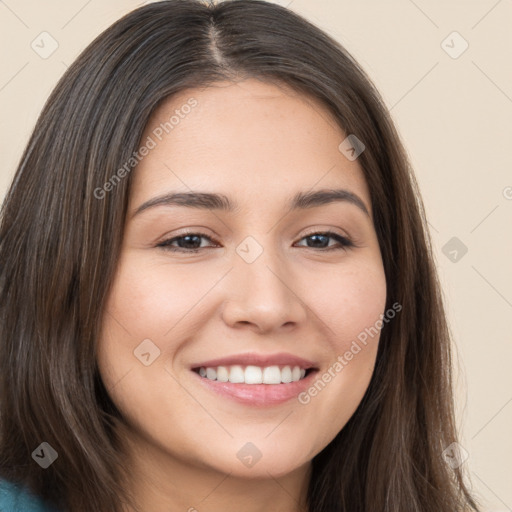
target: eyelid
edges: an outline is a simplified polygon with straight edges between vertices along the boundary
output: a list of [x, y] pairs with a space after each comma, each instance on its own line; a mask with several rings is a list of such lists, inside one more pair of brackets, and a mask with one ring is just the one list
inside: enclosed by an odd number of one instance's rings
[[[167, 237], [163, 238], [160, 242], [156, 243], [155, 247], [160, 248], [172, 252], [191, 253], [203, 251], [209, 249], [214, 249], [219, 246], [219, 243], [214, 236], [208, 234], [203, 231], [206, 228], [200, 227], [202, 228], [185, 228], [184, 230], [172, 235], [171, 237]], [[207, 239], [215, 245], [207, 247], [202, 247], [198, 249], [186, 249], [174, 247], [170, 246], [170, 243], [176, 240], [187, 236], [188, 235], [194, 235]]]
[[301, 235], [300, 239], [316, 234], [325, 234], [336, 235], [348, 241], [352, 241], [352, 240], [351, 236], [346, 233], [339, 233], [332, 228], [325, 228], [321, 229], [315, 228]]
[[305, 247], [306, 249], [310, 249], [314, 251], [321, 252], [327, 252], [333, 250], [346, 250], [350, 248], [354, 248], [359, 247], [350, 236], [343, 234], [343, 235], [331, 229], [315, 229], [311, 231], [304, 234], [299, 238], [299, 242], [308, 237], [315, 235], [319, 235], [326, 236], [333, 239], [337, 240], [339, 245], [341, 241], [341, 247], [340, 245], [323, 248], [316, 249], [312, 247]]

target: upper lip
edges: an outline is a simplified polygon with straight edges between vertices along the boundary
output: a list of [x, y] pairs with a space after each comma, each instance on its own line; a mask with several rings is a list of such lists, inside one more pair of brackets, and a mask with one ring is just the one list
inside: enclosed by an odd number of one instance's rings
[[306, 370], [315, 367], [315, 363], [311, 361], [295, 355], [287, 353], [264, 354], [250, 353], [238, 354], [196, 363], [191, 365], [192, 369], [203, 367], [215, 367], [222, 366], [243, 365], [245, 366], [250, 365], [264, 367], [279, 365], [299, 366], [301, 368]]

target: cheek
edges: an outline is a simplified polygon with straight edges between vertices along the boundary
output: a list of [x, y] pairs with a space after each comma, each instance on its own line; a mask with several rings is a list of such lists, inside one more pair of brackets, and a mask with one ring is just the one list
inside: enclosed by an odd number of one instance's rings
[[[124, 254], [119, 263], [118, 270], [107, 303], [98, 345], [98, 366], [104, 384], [110, 396], [132, 428], [145, 436], [149, 432], [153, 441], [160, 439], [172, 439], [172, 445], [180, 444], [188, 436], [178, 421], [169, 431], [169, 423], [162, 418], [162, 411], [183, 411], [190, 407], [190, 398], [166, 370], [166, 361], [175, 356], [189, 333], [186, 314], [202, 295], [196, 285], [200, 277], [191, 282], [191, 274], [170, 269], [165, 263], [157, 265], [134, 254]], [[153, 418], [150, 425], [147, 418]], [[150, 353], [146, 360], [143, 355]]]
[[[161, 384], [150, 380], [156, 378], [156, 369], [164, 370], [163, 381], [168, 386], [169, 377], [164, 368], [164, 362], [175, 358], [186, 345], [188, 338], [201, 324], [202, 299], [218, 278], [219, 273], [190, 266], [171, 265], [159, 258], [158, 262], [137, 251], [126, 251], [121, 258], [113, 285], [107, 303], [98, 344], [98, 366], [107, 389], [112, 388], [126, 375], [130, 374], [128, 380], [132, 381], [141, 371], [144, 375], [144, 387], [150, 382], [156, 386]], [[136, 357], [149, 351], [150, 366], [145, 367]]]
[[349, 349], [352, 341], [358, 338], [364, 338], [364, 334], [368, 328], [372, 327], [383, 315], [386, 302], [386, 283], [384, 271], [382, 265], [377, 261], [370, 260], [330, 269], [322, 275], [318, 275], [315, 281], [316, 285], [304, 291], [304, 295], [321, 320], [325, 329], [326, 337], [329, 341], [331, 352], [342, 354]]
[[326, 339], [329, 343], [329, 353], [321, 372], [308, 390], [299, 397], [299, 401], [312, 419], [323, 418], [325, 427], [318, 432], [315, 447], [320, 448], [329, 443], [345, 425], [358, 407], [369, 385], [375, 364], [386, 301], [386, 283], [383, 268], [376, 264], [356, 266], [332, 272], [325, 281], [329, 285], [323, 288], [323, 295], [310, 296], [326, 325]]
[[114, 282], [106, 304], [98, 346], [98, 363], [103, 379], [108, 386], [114, 386], [122, 376], [140, 365], [134, 353], [144, 340], [150, 340], [154, 345], [151, 356], [153, 358], [164, 350], [171, 348], [162, 346], [163, 335], [173, 327], [173, 320], [169, 303], [173, 297], [174, 307], [179, 309], [180, 302], [172, 291], [179, 288], [185, 294], [187, 289], [179, 281], [179, 275], [173, 272], [173, 279], [162, 280], [164, 274], [160, 273], [157, 280], [155, 270], [148, 262], [141, 261], [136, 257], [129, 257], [125, 254], [120, 260]]
[[207, 276], [196, 270], [192, 272], [175, 265], [171, 266], [161, 262], [157, 264], [151, 261], [135, 255], [128, 255], [124, 261], [120, 262], [119, 269], [107, 306], [107, 311], [135, 337], [161, 339], [172, 330], [175, 326], [200, 299], [211, 285], [210, 280]]
[[386, 282], [383, 268], [376, 265], [362, 267], [341, 277], [337, 287], [337, 304], [333, 299], [331, 308], [327, 313], [332, 320], [332, 329], [336, 334], [331, 337], [331, 351], [336, 354], [336, 361], [341, 362], [343, 368], [339, 373], [345, 374], [342, 380], [352, 381], [356, 395], [361, 395], [362, 388], [366, 389], [372, 374], [378, 347], [381, 329], [383, 325], [382, 320], [385, 313], [386, 295]]

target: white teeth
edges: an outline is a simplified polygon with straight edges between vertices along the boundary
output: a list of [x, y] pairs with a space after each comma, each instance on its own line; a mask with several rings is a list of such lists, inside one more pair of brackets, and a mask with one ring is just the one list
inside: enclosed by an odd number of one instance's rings
[[290, 367], [289, 366], [285, 366], [281, 371], [281, 379], [283, 383], [290, 383], [292, 380], [292, 371]]
[[229, 375], [229, 382], [234, 383], [243, 383], [244, 381], [244, 371], [241, 366], [235, 365], [230, 368]]
[[216, 380], [220, 381], [221, 382], [227, 382], [229, 379], [229, 374], [227, 368], [222, 366], [219, 366], [216, 371]]
[[228, 367], [220, 366], [216, 368], [204, 367], [199, 368], [199, 375], [208, 379], [223, 382], [253, 384], [276, 384], [296, 382], [305, 377], [306, 371], [298, 366], [285, 366], [281, 368], [276, 365], [263, 368], [251, 365], [244, 367], [240, 365], [233, 365]]
[[268, 367], [264, 368], [263, 373], [263, 383], [266, 384], [280, 384], [281, 382], [281, 372], [278, 366], [270, 366], [272, 367]]
[[244, 380], [246, 384], [260, 384], [263, 382], [262, 377], [262, 370], [260, 367], [254, 366], [247, 366], [245, 370], [244, 376]]

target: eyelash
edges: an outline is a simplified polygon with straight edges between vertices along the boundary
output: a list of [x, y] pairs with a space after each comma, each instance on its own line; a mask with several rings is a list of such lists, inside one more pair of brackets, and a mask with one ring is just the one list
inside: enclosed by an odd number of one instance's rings
[[[356, 247], [356, 245], [348, 238], [331, 231], [321, 232], [314, 231], [302, 237], [300, 240], [316, 235], [327, 236], [336, 240], [340, 245], [338, 246], [323, 248], [305, 247], [305, 248], [324, 252], [336, 250], [345, 250], [351, 247]], [[179, 236], [168, 239], [163, 241], [156, 246], [172, 252], [193, 253], [197, 253], [205, 249], [210, 249], [215, 247], [207, 247], [192, 249], [188, 249], [172, 247], [169, 245], [173, 242], [184, 238], [193, 235], [205, 238], [217, 244], [217, 241], [203, 233], [190, 231], [191, 232], [186, 232]]]

